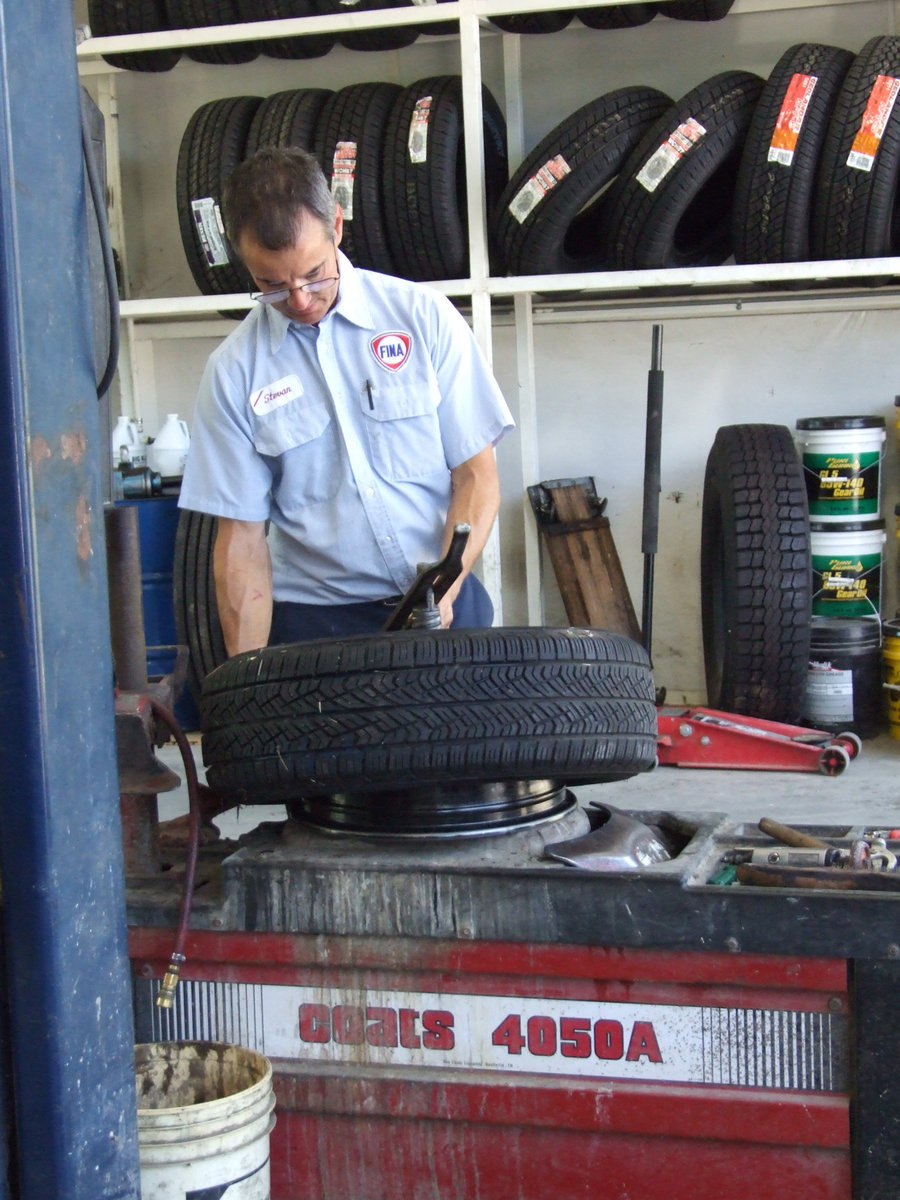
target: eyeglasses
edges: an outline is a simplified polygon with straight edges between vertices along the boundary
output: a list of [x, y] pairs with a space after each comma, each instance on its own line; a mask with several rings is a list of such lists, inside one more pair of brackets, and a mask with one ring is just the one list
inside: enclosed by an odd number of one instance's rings
[[280, 303], [288, 299], [292, 292], [297, 291], [313, 294], [326, 290], [339, 281], [339, 276], [335, 276], [308, 282], [294, 287], [286, 288], [251, 294], [251, 299], [264, 304], [273, 304]]
[[[340, 281], [340, 277], [337, 273], [335, 276], [311, 281], [292, 287], [288, 287], [257, 293], [251, 293], [251, 299], [262, 304], [275, 304], [285, 302], [295, 290], [314, 295], [328, 289]], [[336, 251], [335, 253], [335, 269], [339, 270]]]

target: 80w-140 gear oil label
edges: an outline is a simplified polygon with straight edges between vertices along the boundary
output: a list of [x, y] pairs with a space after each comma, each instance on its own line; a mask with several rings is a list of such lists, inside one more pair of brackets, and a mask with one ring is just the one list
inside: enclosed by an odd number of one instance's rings
[[[845, 1091], [845, 1021], [833, 1013], [624, 1003], [530, 997], [347, 989], [181, 980], [173, 1010], [142, 1006], [154, 1027], [141, 1035], [165, 1040], [199, 1038], [241, 1043], [274, 1058], [315, 1062], [558, 1074], [652, 1082], [710, 1083], [778, 1089]], [[148, 981], [153, 994], [159, 981]]]

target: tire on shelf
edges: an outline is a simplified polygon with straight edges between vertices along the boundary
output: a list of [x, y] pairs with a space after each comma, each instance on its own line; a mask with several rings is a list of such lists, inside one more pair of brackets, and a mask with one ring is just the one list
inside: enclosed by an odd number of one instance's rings
[[406, 631], [293, 644], [238, 655], [207, 676], [202, 687], [203, 751], [210, 787], [258, 802], [346, 792], [374, 793], [400, 788], [510, 780], [553, 779], [565, 783], [620, 778], [648, 769], [655, 762], [657, 723], [652, 672], [643, 647], [615, 633], [582, 629], [498, 628], [479, 630]]
[[[415, 42], [419, 33], [418, 26], [404, 26], [375, 28], [344, 32], [336, 35], [336, 42], [346, 48], [362, 52], [373, 51], [391, 51], [405, 48]], [[384, 8], [407, 7], [405, 0], [349, 0], [348, 4], [340, 0], [314, 0], [319, 14], [343, 14], [353, 11], [367, 11]]]
[[515, 14], [489, 17], [489, 23], [505, 32], [526, 35], [558, 32], [567, 27], [575, 14], [565, 10], [545, 13]]
[[217, 295], [252, 291], [252, 283], [244, 269], [237, 261], [221, 229], [220, 204], [225, 182], [243, 158], [251, 122], [262, 100], [258, 97], [240, 96], [211, 101], [201, 106], [190, 118], [180, 145], [176, 170], [176, 193], [180, 231], [188, 264], [202, 294]]
[[[385, 142], [385, 209], [391, 216], [388, 231], [391, 253], [397, 271], [409, 278], [420, 281], [468, 276], [468, 241], [461, 77], [455, 74], [425, 78], [409, 86], [399, 95], [388, 120]], [[497, 102], [487, 88], [482, 86], [485, 196], [487, 212], [491, 212], [508, 178], [505, 123]]]
[[317, 121], [314, 150], [336, 201], [340, 204], [344, 215], [342, 248], [354, 265], [390, 274], [395, 272], [388, 241], [388, 219], [384, 204], [385, 132], [392, 107], [403, 89], [393, 83], [362, 83], [347, 86], [335, 92], [326, 100]]
[[[242, 23], [236, 0], [164, 0], [170, 29], [181, 29]], [[185, 52], [188, 57], [200, 63], [223, 65], [246, 63], [256, 58], [260, 52], [257, 42], [234, 42], [234, 43], [187, 47]]]
[[734, 5], [735, 0], [669, 0], [659, 3], [659, 12], [674, 19], [693, 21], [709, 21], [720, 20], [726, 16]]
[[809, 514], [803, 470], [789, 428], [777, 425], [749, 424], [720, 427], [708, 457], [703, 494], [701, 541], [701, 589], [703, 642], [708, 701], [712, 707], [739, 714], [790, 723], [798, 723], [808, 670], [812, 590]]
[[[88, 18], [92, 36], [99, 37], [138, 33], [150, 33], [169, 29], [163, 0], [88, 0]], [[181, 49], [161, 49], [134, 53], [103, 55], [104, 60], [110, 65], [122, 69], [149, 72], [160, 72], [172, 69], [181, 57]]]
[[673, 104], [670, 98], [650, 87], [621, 88], [602, 96], [574, 112], [549, 133], [527, 157], [510, 180], [497, 203], [491, 221], [492, 241], [499, 269], [509, 274], [541, 274], [601, 270], [610, 264], [600, 234], [605, 191], [649, 126]]
[[895, 255], [899, 240], [895, 220], [896, 195], [900, 173], [900, 106], [896, 102], [900, 76], [900, 36], [885, 36], [869, 39], [851, 65], [837, 100], [821, 154], [811, 228], [811, 253], [815, 259], [863, 258]]
[[175, 626], [179, 644], [188, 647], [187, 682], [194, 699], [199, 705], [202, 679], [228, 660], [218, 614], [213, 573], [213, 550], [217, 529], [217, 518], [182, 508], [177, 523], [173, 567], [173, 587]]
[[333, 93], [327, 88], [308, 88], [278, 92], [264, 99], [254, 114], [248, 133], [244, 153], [246, 158], [263, 147], [294, 147], [313, 152], [317, 121], [326, 101]]
[[854, 55], [843, 49], [827, 45], [804, 43], [792, 46], [782, 55], [766, 82], [747, 134], [736, 183], [732, 222], [735, 259], [739, 263], [803, 262], [809, 259], [809, 230], [817, 168], [828, 125], [840, 90]]
[[602, 8], [578, 10], [576, 15], [585, 26], [602, 30], [641, 26], [650, 22], [658, 13], [658, 3], [640, 3], [629, 5], [613, 5]]
[[690, 91], [648, 130], [612, 186], [605, 212], [604, 236], [612, 263], [620, 269], [645, 269], [722, 264], [731, 252], [731, 221], [734, 185], [744, 139], [763, 85], [763, 79], [746, 71], [729, 71], [713, 76]]
[[[317, 34], [266, 39], [255, 43], [259, 51], [269, 57], [292, 59], [310, 59], [324, 56], [332, 49], [335, 43], [332, 35]], [[312, 0], [237, 0], [240, 19], [245, 22], [264, 20], [300, 18], [315, 15], [317, 11]]]

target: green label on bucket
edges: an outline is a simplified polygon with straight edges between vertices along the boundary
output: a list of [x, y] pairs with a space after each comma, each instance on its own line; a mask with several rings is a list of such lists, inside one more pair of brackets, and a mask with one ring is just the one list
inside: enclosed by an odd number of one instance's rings
[[882, 562], [881, 554], [840, 557], [832, 555], [819, 555], [814, 552], [812, 559], [814, 597], [811, 610], [814, 615], [847, 617], [872, 615], [879, 611], [881, 566]]
[[811, 517], [824, 516], [831, 517], [848, 514], [877, 516], [879, 503], [879, 453], [860, 453], [843, 454], [819, 454], [803, 453], [803, 464]]

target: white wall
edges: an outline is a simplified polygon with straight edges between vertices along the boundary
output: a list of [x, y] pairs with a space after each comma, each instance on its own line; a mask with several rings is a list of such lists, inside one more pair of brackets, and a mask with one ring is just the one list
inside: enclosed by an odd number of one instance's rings
[[[631, 310], [625, 319], [581, 319], [536, 325], [539, 439], [539, 478], [523, 478], [517, 434], [505, 439], [499, 454], [505, 489], [501, 529], [505, 623], [525, 622], [523, 485], [564, 476], [594, 476], [599, 493], [609, 497], [608, 514], [637, 608], [641, 593], [640, 521], [645, 399], [652, 321], [663, 323], [665, 383], [660, 550], [656, 565], [654, 657], [658, 680], [673, 698], [702, 699], [698, 573], [701, 493], [706, 456], [719, 425], [748, 421], [776, 422], [792, 427], [798, 416], [879, 413], [889, 422], [883, 510], [889, 517], [886, 613], [896, 606], [894, 514], [897, 475], [894, 395], [900, 388], [896, 357], [900, 318], [897, 310], [864, 311], [851, 296], [844, 311], [797, 311], [792, 303], [757, 316], [753, 300], [729, 306], [721, 315], [696, 317], [660, 304], [646, 317]], [[583, 103], [618, 86], [651, 83], [677, 96], [721, 69], [742, 68], [767, 73], [787, 46], [799, 41], [825, 41], [857, 51], [871, 35], [895, 32], [896, 3], [879, 0], [741, 14], [739, 9], [722, 22], [694, 24], [657, 17], [650, 25], [629, 30], [595, 31], [576, 23], [560, 33], [521, 38], [526, 147]], [[208, 99], [243, 94], [268, 95], [280, 89], [379, 80], [407, 83], [430, 74], [460, 70], [454, 39], [422, 37], [406, 51], [366, 54], [337, 49], [321, 60], [286, 62], [264, 58], [232, 68], [183, 61], [171, 72], [158, 76], [128, 72], [117, 75], [124, 202], [129, 231], [127, 251], [132, 296], [196, 295], [182, 251], [175, 207], [175, 165], [180, 138], [193, 111]], [[169, 410], [190, 418], [196, 384], [206, 356], [231, 323], [206, 321], [194, 328], [204, 336], [173, 337], [167, 325], [154, 340], [147, 325], [137, 328], [138, 405], [151, 435]], [[495, 331], [495, 372], [514, 405], [517, 376], [513, 330], [502, 320]], [[502, 37], [486, 35], [482, 49], [486, 81], [502, 103]], [[563, 621], [564, 617], [552, 572], [545, 582], [547, 621]]]

